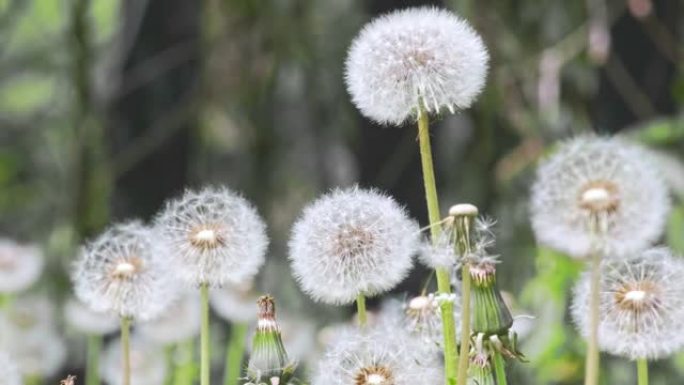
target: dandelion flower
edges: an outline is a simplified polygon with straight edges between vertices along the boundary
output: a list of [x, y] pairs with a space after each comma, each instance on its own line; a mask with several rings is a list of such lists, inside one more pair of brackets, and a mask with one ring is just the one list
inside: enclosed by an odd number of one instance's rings
[[9, 355], [4, 352], [0, 351], [0, 377], [5, 385], [21, 385], [22, 383], [21, 376], [18, 369], [16, 365]]
[[44, 263], [44, 259], [41, 251], [36, 247], [17, 244], [13, 241], [6, 239], [0, 239], [0, 293], [14, 293], [22, 291], [28, 288], [36, 282], [42, 271]]
[[[581, 258], [591, 254], [592, 243], [596, 242], [597, 251], [605, 254], [618, 255], [645, 248], [661, 235], [669, 207], [668, 190], [645, 150], [621, 139], [584, 136], [562, 143], [556, 153], [539, 167], [536, 181], [532, 189], [531, 209], [533, 229], [539, 242], [573, 256]], [[599, 218], [600, 223], [595, 231], [595, 218]]]
[[105, 335], [118, 330], [119, 324], [119, 320], [109, 312], [98, 312], [94, 311], [80, 301], [72, 298], [68, 300], [64, 306], [64, 318], [68, 325], [75, 330], [81, 333], [89, 335]]
[[[138, 337], [133, 337], [130, 343], [131, 345], [130, 357], [131, 367], [131, 385], [162, 385], [166, 376], [168, 370], [163, 349], [153, 344], [146, 343]], [[121, 350], [121, 341], [117, 340], [107, 346], [103, 354], [103, 359], [101, 371], [102, 378], [110, 385], [123, 385], [121, 373], [123, 369]]]
[[140, 324], [137, 330], [139, 334], [148, 340], [163, 345], [167, 345], [188, 340], [199, 334], [200, 328], [200, 302], [195, 293], [186, 292], [175, 302], [159, 317], [153, 320]]
[[365, 116], [377, 122], [398, 125], [411, 118], [415, 118], [420, 107], [435, 114], [445, 109], [452, 111], [469, 107], [484, 86], [488, 65], [488, 54], [481, 38], [464, 20], [449, 11], [436, 8], [423, 7], [405, 9], [381, 16], [366, 25], [352, 43], [346, 62], [346, 83], [353, 102]]
[[156, 224], [164, 235], [171, 247], [171, 256], [177, 275], [183, 280], [194, 285], [207, 284], [211, 286], [219, 286], [225, 283], [237, 283], [252, 279], [263, 263], [268, 241], [265, 231], [266, 227], [256, 210], [248, 201], [226, 188], [206, 188], [199, 191], [187, 191], [181, 198], [170, 201], [157, 219]]
[[360, 330], [347, 329], [337, 336], [318, 366], [312, 381], [312, 385], [432, 385], [442, 382], [442, 370], [437, 354], [426, 354], [424, 349], [413, 339], [407, 338], [401, 329], [390, 335], [386, 329]]
[[254, 305], [259, 297], [252, 291], [252, 283], [244, 284], [226, 285], [210, 292], [210, 302], [213, 309], [219, 316], [230, 322], [243, 324], [252, 322], [256, 320], [256, 313], [254, 310]]
[[[633, 359], [656, 359], [667, 356], [684, 348], [684, 337], [681, 331], [681, 322], [684, 318], [684, 261], [674, 256], [667, 248], [655, 248], [641, 252], [637, 255], [626, 259], [605, 259], [601, 266], [602, 274], [600, 286], [600, 301], [599, 346], [603, 351]], [[582, 334], [587, 335], [589, 327], [589, 274], [585, 274], [575, 289], [575, 297], [572, 309], [573, 317]]]
[[78, 298], [97, 312], [110, 312], [125, 318], [134, 318], [142, 321], [151, 319], [162, 313], [175, 298], [175, 287], [164, 262], [167, 252], [155, 238], [157, 234], [137, 221], [133, 221], [113, 226], [84, 247], [76, 264], [74, 276], [75, 292]]
[[419, 232], [417, 224], [408, 218], [404, 210], [391, 198], [373, 191], [353, 188], [346, 190], [335, 190], [309, 205], [294, 225], [289, 246], [289, 256], [294, 274], [304, 291], [316, 300], [333, 304], [345, 304], [353, 302], [359, 295], [371, 296], [390, 290], [405, 277], [412, 265], [412, 256], [417, 249]]

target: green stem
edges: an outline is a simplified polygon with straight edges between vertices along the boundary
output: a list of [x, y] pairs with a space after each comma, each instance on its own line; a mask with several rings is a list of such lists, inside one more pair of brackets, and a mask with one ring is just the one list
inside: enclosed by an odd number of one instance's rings
[[210, 351], [209, 328], [209, 291], [208, 284], [204, 283], [200, 285], [201, 299], [201, 357], [200, 380], [200, 385], [210, 385]]
[[[433, 244], [437, 243], [441, 234], [439, 201], [437, 193], [432, 153], [429, 132], [428, 114], [420, 106], [418, 118], [418, 130], [420, 153], [424, 186], [427, 205], [431, 237]], [[447, 385], [454, 385], [457, 375], [456, 370], [457, 353], [453, 305], [450, 301], [444, 301], [440, 302], [444, 341], [445, 373]], [[449, 272], [444, 268], [437, 268], [436, 273], [438, 290], [439, 294], [450, 294], [451, 292]]]
[[231, 333], [227, 348], [224, 378], [224, 385], [238, 385], [238, 381], [240, 377], [244, 355], [248, 325], [244, 323], [234, 323], [231, 329]]
[[85, 380], [86, 385], [99, 385], [99, 359], [102, 343], [102, 336], [98, 335], [89, 335], [87, 338], [87, 356]]
[[455, 228], [458, 250], [463, 259], [461, 272], [462, 284], [461, 330], [460, 343], [460, 349], [458, 367], [458, 379], [457, 384], [462, 385], [466, 385], [469, 360], [469, 348], [471, 328], [471, 279], [469, 263], [467, 259], [471, 251], [470, 240], [470, 230], [472, 217], [468, 216], [460, 216], [455, 218]]
[[594, 251], [591, 258], [590, 304], [590, 325], [587, 354], [585, 365], [585, 385], [598, 385], [600, 358], [598, 347], [599, 308], [600, 304], [600, 254]]
[[494, 367], [496, 378], [496, 385], [507, 385], [506, 375], [505, 370], [505, 363], [503, 358], [499, 352], [495, 351], [493, 355], [493, 359]]
[[356, 301], [357, 305], [357, 313], [359, 325], [362, 327], [366, 326], [367, 322], [366, 302], [366, 298], [363, 294], [359, 294]]
[[195, 342], [194, 338], [191, 338], [185, 342], [179, 343], [176, 347], [176, 362], [173, 385], [192, 385], [194, 381], [196, 372], [195, 363]]
[[123, 377], [123, 385], [130, 385], [131, 377], [130, 354], [130, 331], [131, 319], [127, 317], [121, 317], [121, 341], [122, 351], [123, 369], [122, 373]]
[[639, 385], [648, 385], [649, 382], [648, 377], [648, 363], [646, 359], [644, 358], [638, 358], [637, 361], [638, 384]]

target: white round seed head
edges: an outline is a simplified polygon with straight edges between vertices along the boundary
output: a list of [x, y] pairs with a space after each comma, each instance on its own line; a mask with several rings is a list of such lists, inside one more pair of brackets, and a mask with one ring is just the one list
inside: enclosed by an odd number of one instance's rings
[[[579, 258], [587, 256], [594, 241], [600, 252], [616, 255], [642, 249], [657, 239], [662, 233], [669, 208], [668, 190], [658, 171], [652, 164], [646, 151], [636, 145], [617, 138], [604, 138], [592, 136], [583, 136], [562, 143], [554, 154], [539, 167], [536, 181], [532, 187], [531, 212], [533, 230], [539, 242]], [[594, 230], [596, 221], [600, 223], [598, 231]]]
[[212, 307], [217, 314], [226, 320], [233, 323], [251, 323], [256, 321], [257, 313], [255, 310], [255, 304], [259, 296], [252, 290], [251, 282], [247, 284], [224, 285], [226, 286], [210, 291], [210, 302]]
[[237, 283], [252, 279], [264, 262], [268, 241], [266, 234], [266, 226], [254, 207], [245, 199], [226, 188], [209, 188], [198, 191], [188, 191], [180, 198], [170, 201], [155, 222], [172, 249], [171, 257], [176, 275], [184, 281], [194, 285], [205, 284], [212, 286], [219, 286], [225, 283]]
[[478, 214], [478, 209], [475, 205], [464, 203], [466, 204], [459, 204], [451, 206], [449, 210], [449, 215], [454, 217], [459, 216], [467, 216], [476, 217]]
[[2, 380], [4, 385], [21, 385], [22, 383], [21, 375], [16, 364], [8, 354], [3, 351], [0, 351], [0, 377]]
[[362, 331], [350, 329], [344, 329], [339, 336], [335, 337], [324, 357], [320, 362], [312, 380], [313, 385], [430, 385], [437, 384], [442, 381], [442, 372], [437, 353], [427, 353], [415, 339], [407, 338], [403, 330], [397, 330], [392, 335], [385, 329]]
[[109, 312], [122, 317], [129, 317], [144, 321], [154, 318], [166, 310], [176, 297], [177, 290], [166, 262], [168, 251], [159, 240], [159, 234], [136, 221], [114, 225], [84, 247], [76, 263], [73, 277], [76, 296], [95, 312]]
[[27, 289], [37, 281], [43, 269], [44, 261], [43, 255], [39, 248], [34, 246], [21, 245], [9, 239], [0, 239], [0, 293], [16, 293]]
[[[131, 385], [162, 385], [166, 376], [168, 370], [163, 349], [161, 349], [158, 345], [147, 343], [136, 336], [132, 337], [130, 343]], [[121, 341], [118, 339], [106, 346], [103, 356], [101, 371], [102, 378], [110, 385], [123, 385], [123, 373]]]
[[377, 122], [398, 125], [411, 118], [416, 118], [419, 106], [430, 112], [437, 113], [446, 109], [452, 112], [469, 107], [480, 93], [484, 85], [488, 66], [488, 54], [481, 38], [466, 21], [446, 10], [435, 8], [423, 7], [400, 10], [378, 17], [366, 25], [352, 43], [347, 57], [345, 80], [353, 102], [365, 116]]
[[94, 311], [89, 307], [78, 300], [72, 298], [68, 300], [64, 306], [64, 317], [66, 322], [70, 327], [79, 332], [88, 335], [105, 335], [113, 332], [117, 330], [119, 326], [119, 320], [113, 314], [106, 312], [98, 312]]
[[302, 289], [316, 300], [333, 304], [352, 303], [359, 294], [373, 296], [391, 289], [405, 277], [412, 265], [412, 256], [417, 249], [419, 236], [418, 226], [392, 198], [373, 191], [353, 188], [345, 190], [337, 190], [325, 195], [308, 206], [294, 225], [289, 245], [289, 257], [294, 274]]
[[168, 345], [186, 341], [199, 334], [201, 318], [200, 303], [196, 291], [184, 292], [160, 317], [140, 324], [136, 329], [139, 334], [147, 340], [162, 345]]
[[[683, 350], [684, 346], [684, 335], [681, 329], [684, 312], [684, 261], [679, 257], [674, 257], [667, 248], [656, 248], [640, 252], [625, 259], [605, 259], [601, 267], [600, 302], [599, 346], [603, 351], [633, 359], [643, 358], [658, 359]], [[586, 272], [576, 287], [572, 310], [574, 320], [582, 334], [586, 336], [589, 330], [590, 274]]]

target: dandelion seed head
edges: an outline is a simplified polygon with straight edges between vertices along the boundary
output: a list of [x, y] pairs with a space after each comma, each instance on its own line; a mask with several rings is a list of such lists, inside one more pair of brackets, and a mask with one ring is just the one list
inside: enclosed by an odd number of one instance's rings
[[237, 323], [251, 323], [256, 320], [256, 313], [254, 310], [254, 303], [258, 300], [258, 295], [253, 291], [251, 282], [242, 284], [227, 284], [210, 292], [210, 303], [214, 311], [221, 317], [230, 322]]
[[64, 307], [64, 318], [68, 325], [75, 330], [81, 333], [89, 335], [103, 335], [111, 333], [115, 331], [119, 328], [119, 320], [109, 312], [98, 312], [94, 311], [80, 301], [72, 298], [67, 301]]
[[81, 254], [76, 262], [73, 277], [76, 296], [95, 312], [108, 312], [123, 317], [130, 317], [143, 321], [156, 317], [164, 311], [176, 298], [177, 290], [174, 284], [166, 260], [168, 251], [159, 240], [159, 236], [156, 232], [136, 221], [132, 221], [112, 226], [82, 249]]
[[[157, 345], [145, 341], [139, 336], [135, 335], [131, 338], [130, 345], [131, 385], [162, 385], [166, 376], [168, 370], [163, 349]], [[108, 384], [115, 385], [123, 385], [123, 379], [121, 374], [123, 370], [121, 348], [121, 340], [117, 339], [106, 347], [103, 353], [101, 369], [101, 376]]]
[[[684, 348], [684, 337], [681, 331], [681, 321], [684, 317], [684, 283], [681, 278], [684, 273], [684, 261], [675, 256], [666, 248], [653, 248], [622, 259], [605, 259], [601, 266], [599, 344], [601, 349], [610, 353], [632, 359], [644, 358], [655, 359], [667, 356]], [[574, 320], [583, 335], [588, 335], [589, 325], [590, 278], [587, 272], [576, 287], [572, 311]]]
[[411, 118], [415, 118], [420, 104], [428, 112], [438, 113], [444, 110], [453, 111], [468, 108], [483, 89], [487, 72], [489, 56], [481, 38], [466, 21], [446, 10], [435, 8], [423, 7], [405, 9], [380, 16], [366, 25], [352, 43], [347, 57], [345, 80], [353, 102], [365, 116], [377, 122], [398, 125]]
[[0, 293], [16, 293], [25, 290], [34, 284], [38, 279], [43, 270], [44, 260], [43, 254], [38, 247], [27, 245], [22, 245], [8, 239], [0, 239]]
[[289, 245], [289, 257], [295, 277], [304, 291], [318, 301], [334, 304], [344, 304], [353, 302], [359, 294], [373, 296], [391, 289], [405, 277], [412, 265], [412, 257], [418, 246], [419, 232], [417, 224], [406, 216], [405, 210], [391, 198], [371, 190], [352, 188], [345, 190], [335, 190], [309, 205], [294, 225]]
[[644, 248], [657, 239], [662, 232], [669, 207], [668, 189], [644, 149], [619, 138], [604, 138], [592, 136], [581, 136], [561, 144], [556, 152], [538, 168], [536, 181], [532, 187], [531, 216], [533, 229], [539, 242], [578, 258], [586, 257], [592, 246], [592, 229], [594, 218], [599, 218], [602, 223], [601, 235], [596, 240], [600, 251], [606, 254], [619, 255]]
[[196, 291], [185, 291], [162, 315], [152, 320], [139, 324], [136, 331], [147, 340], [162, 345], [169, 345], [189, 340], [199, 334], [200, 328], [201, 316], [200, 303]]
[[171, 258], [177, 275], [184, 281], [194, 285], [205, 284], [216, 287], [228, 283], [238, 283], [252, 279], [264, 262], [265, 254], [268, 244], [265, 225], [256, 210], [248, 201], [229, 189], [208, 187], [198, 191], [188, 191], [180, 198], [170, 201], [155, 222], [172, 249]]
[[405, 338], [405, 334], [399, 329], [396, 334], [388, 334], [386, 329], [373, 329], [365, 331], [354, 330], [350, 328], [342, 330], [329, 347], [324, 357], [320, 362], [312, 380], [312, 385], [410, 385], [435, 384], [441, 381], [441, 365], [436, 353], [426, 353], [416, 340]]

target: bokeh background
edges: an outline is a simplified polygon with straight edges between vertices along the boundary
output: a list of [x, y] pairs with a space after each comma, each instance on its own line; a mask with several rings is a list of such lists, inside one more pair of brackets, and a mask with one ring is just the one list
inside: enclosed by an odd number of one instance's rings
[[[471, 202], [498, 221], [498, 252], [501, 256], [500, 287], [515, 297], [516, 313], [535, 315], [534, 330], [524, 338], [523, 350], [531, 362], [515, 365], [512, 383], [541, 384], [581, 384], [584, 344], [572, 327], [566, 310], [572, 285], [582, 266], [566, 257], [535, 246], [526, 206], [536, 161], [558, 140], [585, 132], [618, 133], [643, 142], [662, 153], [674, 188], [675, 206], [664, 242], [684, 253], [684, 114], [684, 4], [679, 0], [459, 0], [438, 2], [379, 0], [0, 0], [0, 235], [42, 246], [48, 258], [48, 267], [35, 291], [49, 292], [57, 303], [70, 294], [68, 271], [79, 244], [116, 220], [152, 217], [166, 200], [187, 188], [220, 183], [245, 193], [267, 220], [272, 241], [269, 260], [258, 279], [259, 289], [276, 293], [282, 312], [298, 314], [317, 327], [347, 318], [353, 310], [312, 304], [289, 278], [286, 246], [290, 227], [304, 205], [329, 188], [357, 184], [384, 190], [400, 200], [424, 225], [426, 218], [415, 127], [381, 127], [363, 118], [350, 102], [343, 80], [345, 54], [352, 38], [373, 15], [408, 6], [432, 4], [452, 9], [470, 21], [483, 36], [492, 56], [486, 89], [472, 109], [450, 116], [434, 117], [432, 126], [438, 187], [443, 209], [457, 202]], [[652, 384], [674, 384], [684, 382], [684, 355], [652, 365]], [[629, 362], [605, 357], [605, 384], [635, 384], [633, 367]], [[395, 293], [418, 293], [431, 273], [419, 267]], [[63, 373], [80, 373], [82, 363], [77, 340]]]

